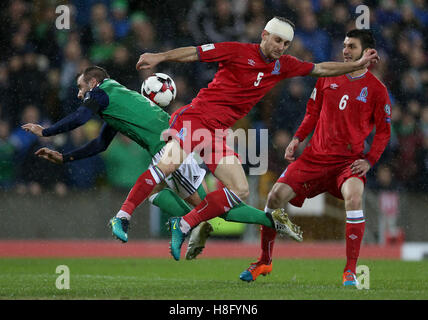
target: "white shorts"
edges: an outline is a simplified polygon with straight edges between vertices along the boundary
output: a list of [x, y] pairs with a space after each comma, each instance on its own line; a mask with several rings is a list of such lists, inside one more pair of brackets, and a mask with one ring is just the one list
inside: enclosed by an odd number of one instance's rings
[[[206, 173], [205, 169], [201, 168], [195, 159], [193, 152], [187, 156], [187, 157], [177, 170], [170, 175], [166, 177], [165, 181], [169, 188], [178, 194], [181, 198], [185, 199], [197, 191], [204, 178]], [[165, 148], [164, 146], [152, 159], [151, 165], [156, 165], [160, 160], [164, 152]]]

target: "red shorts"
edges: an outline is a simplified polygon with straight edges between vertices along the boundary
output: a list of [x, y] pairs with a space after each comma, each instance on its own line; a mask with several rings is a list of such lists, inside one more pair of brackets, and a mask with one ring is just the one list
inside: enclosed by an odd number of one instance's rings
[[192, 152], [199, 154], [211, 172], [214, 173], [220, 161], [223, 157], [233, 155], [240, 159], [239, 155], [232, 150], [226, 143], [227, 132], [228, 128], [225, 128], [215, 119], [206, 118], [198, 109], [191, 105], [186, 105], [173, 113], [170, 120], [170, 128], [167, 133], [166, 140], [173, 138], [177, 140], [180, 144], [182, 149], [188, 154]]
[[319, 159], [316, 160], [308, 155], [304, 156], [305, 152], [294, 162], [289, 165], [276, 182], [287, 184], [292, 188], [296, 195], [290, 202], [293, 206], [301, 207], [306, 198], [312, 198], [322, 193], [327, 192], [336, 197], [342, 199], [341, 187], [344, 182], [351, 177], [356, 177], [362, 180], [365, 185], [366, 177], [359, 177], [351, 172], [350, 166], [358, 158], [352, 159], [347, 159], [339, 158], [335, 161], [324, 162]]

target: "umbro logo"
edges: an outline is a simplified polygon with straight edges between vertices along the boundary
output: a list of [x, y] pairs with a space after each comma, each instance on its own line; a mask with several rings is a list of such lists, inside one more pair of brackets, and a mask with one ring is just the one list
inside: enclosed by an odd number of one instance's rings
[[253, 59], [248, 59], [248, 64], [252, 66], [255, 66], [256, 63], [255, 62]]
[[337, 90], [338, 86], [336, 83], [332, 83], [330, 86], [330, 88], [335, 90], [336, 88]]
[[149, 179], [145, 179], [146, 184], [153, 186], [153, 181]]
[[349, 235], [349, 238], [352, 240], [354, 240], [358, 238], [359, 237], [354, 234], [350, 234], [352, 235]]

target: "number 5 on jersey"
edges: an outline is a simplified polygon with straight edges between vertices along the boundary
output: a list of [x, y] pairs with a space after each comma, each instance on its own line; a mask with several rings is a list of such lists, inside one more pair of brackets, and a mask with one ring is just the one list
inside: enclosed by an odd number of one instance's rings
[[260, 84], [260, 80], [261, 82], [263, 75], [264, 77], [264, 73], [263, 72], [259, 72], [257, 76], [257, 80], [254, 82], [254, 86], [258, 87], [257, 86]]

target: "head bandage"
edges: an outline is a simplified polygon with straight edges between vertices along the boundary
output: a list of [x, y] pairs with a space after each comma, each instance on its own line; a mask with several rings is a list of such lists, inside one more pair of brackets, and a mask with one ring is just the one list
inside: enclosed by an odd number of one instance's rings
[[269, 31], [268, 32], [278, 36], [285, 40], [292, 41], [294, 36], [294, 31], [292, 27], [288, 22], [282, 21], [277, 18], [272, 18], [266, 25], [264, 29], [264, 30]]

